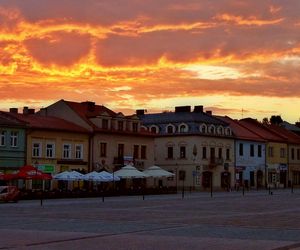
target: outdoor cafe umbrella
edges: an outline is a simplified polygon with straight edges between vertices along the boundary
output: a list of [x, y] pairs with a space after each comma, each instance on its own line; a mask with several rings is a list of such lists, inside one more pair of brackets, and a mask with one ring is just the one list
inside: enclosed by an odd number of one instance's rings
[[65, 171], [60, 173], [59, 173], [53, 176], [55, 177], [52, 177], [56, 180], [71, 181], [78, 181], [83, 179], [84, 175], [76, 171]]
[[111, 181], [120, 181], [120, 178], [117, 176], [116, 176], [113, 174], [106, 171], [101, 171], [99, 174], [104, 177], [110, 180]]
[[120, 178], [144, 178], [148, 177], [148, 175], [136, 169], [134, 166], [130, 165], [126, 165], [119, 170], [115, 172], [114, 171], [114, 176], [116, 176]]
[[110, 179], [100, 174], [99, 172], [94, 171], [89, 173], [88, 173], [83, 176], [83, 180], [97, 182], [107, 182], [113, 180], [111, 179]]
[[39, 170], [35, 167], [30, 165], [26, 165], [22, 167], [21, 167], [17, 173], [14, 175], [16, 175], [16, 179], [25, 179], [30, 180], [28, 179], [43, 180], [51, 180], [52, 178], [52, 176], [43, 172]]
[[154, 166], [156, 165], [152, 166], [142, 172], [151, 177], [157, 178], [162, 177], [171, 177], [175, 175], [176, 174], [167, 171], [163, 169], [158, 166]]

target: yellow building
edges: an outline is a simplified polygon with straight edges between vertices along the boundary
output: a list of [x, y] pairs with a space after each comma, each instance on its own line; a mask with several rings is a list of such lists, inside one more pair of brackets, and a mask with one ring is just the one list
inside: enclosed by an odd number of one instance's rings
[[88, 172], [89, 141], [90, 135], [88, 130], [68, 121], [59, 118], [39, 115], [35, 114], [33, 110], [25, 107], [22, 114], [14, 112], [7, 113], [11, 116], [26, 123], [27, 124], [26, 135], [26, 143], [27, 147], [26, 158], [26, 164], [35, 166], [40, 170], [46, 173], [53, 175], [66, 170], [75, 170], [83, 172]]

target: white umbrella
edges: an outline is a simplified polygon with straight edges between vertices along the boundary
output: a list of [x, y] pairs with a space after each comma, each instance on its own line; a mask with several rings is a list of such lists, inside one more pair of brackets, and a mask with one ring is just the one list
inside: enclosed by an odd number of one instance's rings
[[94, 171], [89, 173], [85, 175], [84, 175], [83, 179], [88, 181], [101, 182], [107, 182], [112, 180], [112, 178], [110, 179], [102, 175], [101, 174], [101, 173]]
[[115, 175], [110, 173], [106, 171], [101, 171], [99, 174], [104, 177], [108, 179], [110, 181], [120, 181], [120, 179], [117, 175], [116, 177]]
[[114, 171], [114, 176], [118, 176], [120, 178], [144, 178], [149, 176], [146, 174], [136, 169], [134, 166], [130, 165], [126, 165], [126, 166], [115, 172]]
[[158, 166], [154, 166], [156, 165], [152, 166], [142, 172], [144, 173], [151, 177], [171, 177], [175, 175], [176, 174], [167, 171], [163, 169]]
[[82, 179], [84, 175], [76, 171], [66, 171], [62, 172], [58, 174], [54, 175], [54, 177], [53, 178], [57, 180], [74, 181], [82, 180]]

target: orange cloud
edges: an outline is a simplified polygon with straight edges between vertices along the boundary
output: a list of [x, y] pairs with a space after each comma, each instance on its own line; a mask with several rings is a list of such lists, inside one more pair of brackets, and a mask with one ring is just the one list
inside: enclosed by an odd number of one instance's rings
[[[193, 100], [211, 96], [222, 96], [226, 98], [242, 98], [246, 96], [273, 98], [284, 96], [288, 98], [300, 98], [299, 86], [300, 36], [298, 31], [299, 17], [296, 6], [281, 3], [275, 6], [256, 0], [246, 2], [236, 1], [217, 1], [205, 0], [198, 2], [188, 0], [183, 4], [180, 0], [168, 1], [132, 1], [127, 0], [107, 2], [92, 0], [87, 4], [83, 1], [76, 1], [70, 6], [46, 0], [38, 5], [33, 1], [20, 2], [4, 0], [0, 12], [0, 98], [7, 103], [27, 103], [43, 106], [61, 98], [78, 101], [90, 99], [103, 104], [107, 103], [117, 110], [121, 106], [126, 110], [134, 109], [152, 103], [166, 103], [162, 100]], [[239, 108], [219, 106], [220, 111], [224, 108], [233, 112]]]

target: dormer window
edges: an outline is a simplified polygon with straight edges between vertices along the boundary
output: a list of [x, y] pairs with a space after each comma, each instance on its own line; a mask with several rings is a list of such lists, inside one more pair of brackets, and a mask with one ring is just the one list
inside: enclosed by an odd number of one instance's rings
[[214, 125], [210, 125], [209, 128], [209, 133], [211, 134], [215, 134], [216, 130], [215, 132], [215, 126]]
[[159, 132], [159, 128], [157, 126], [153, 125], [150, 127], [151, 134], [152, 133], [158, 133]]
[[119, 131], [123, 131], [123, 121], [118, 121], [118, 129]]
[[185, 124], [181, 124], [179, 127], [179, 132], [182, 133], [188, 132], [188, 126]]
[[174, 133], [175, 129], [173, 125], [168, 125], [166, 129], [167, 133], [170, 133], [168, 134], [173, 133]]
[[132, 124], [132, 128], [133, 132], [138, 132], [138, 123], [137, 122], [133, 122]]
[[108, 129], [108, 119], [102, 119], [102, 129]]
[[221, 126], [220, 125], [217, 129], [217, 134], [219, 135], [223, 135], [224, 133], [224, 128]]
[[202, 134], [207, 133], [207, 128], [206, 124], [201, 124], [199, 129], [201, 133], [204, 133]]
[[229, 136], [233, 133], [231, 133], [231, 130], [228, 126], [225, 130], [225, 134], [228, 136]]

